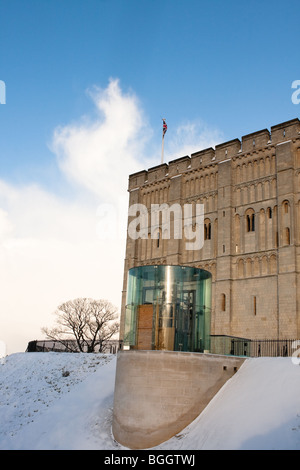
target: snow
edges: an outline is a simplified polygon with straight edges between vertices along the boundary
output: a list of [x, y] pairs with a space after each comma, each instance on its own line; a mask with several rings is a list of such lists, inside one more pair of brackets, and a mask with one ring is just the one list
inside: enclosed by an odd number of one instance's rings
[[25, 450], [103, 449], [116, 447], [111, 435], [111, 427], [116, 357], [112, 355], [89, 354], [51, 353], [19, 353], [9, 356], [0, 367], [0, 388], [1, 392], [0, 405], [0, 449]]
[[[84, 450], [99, 449], [116, 451], [125, 449], [113, 439], [111, 430], [116, 362], [116, 356], [95, 354], [45, 353], [15, 353], [0, 361], [0, 450]], [[288, 358], [258, 358], [248, 359], [239, 370], [222, 388], [196, 420], [181, 432], [168, 441], [157, 446], [156, 450], [230, 450], [246, 449], [269, 450], [300, 450], [300, 366]]]

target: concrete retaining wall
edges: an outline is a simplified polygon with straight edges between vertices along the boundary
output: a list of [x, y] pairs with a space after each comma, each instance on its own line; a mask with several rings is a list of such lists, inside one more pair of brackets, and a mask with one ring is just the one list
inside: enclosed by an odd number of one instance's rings
[[217, 392], [242, 364], [245, 359], [241, 358], [207, 354], [164, 351], [132, 351], [119, 351], [117, 363], [114, 405], [113, 430], [114, 438], [121, 444], [132, 449], [146, 449], [165, 441], [179, 432], [194, 420], [202, 411]]

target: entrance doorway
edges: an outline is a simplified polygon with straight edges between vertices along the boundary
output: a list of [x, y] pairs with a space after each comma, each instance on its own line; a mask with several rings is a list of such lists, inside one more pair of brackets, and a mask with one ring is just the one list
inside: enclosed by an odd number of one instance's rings
[[146, 304], [138, 306], [138, 326], [137, 349], [144, 350], [152, 350], [152, 334], [153, 312], [153, 304]]
[[182, 292], [182, 301], [179, 305], [176, 312], [176, 319], [175, 342], [175, 351], [191, 351], [193, 342], [194, 321], [195, 303], [195, 290], [188, 290]]

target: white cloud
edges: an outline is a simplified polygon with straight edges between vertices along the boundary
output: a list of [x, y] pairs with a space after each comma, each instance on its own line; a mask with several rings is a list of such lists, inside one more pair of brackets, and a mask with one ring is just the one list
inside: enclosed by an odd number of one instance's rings
[[[136, 95], [132, 92], [125, 94], [121, 88], [117, 79], [110, 81], [106, 89], [95, 88], [87, 93], [91, 98], [97, 112], [97, 118], [93, 121], [85, 117], [81, 122], [69, 125], [55, 130], [52, 148], [58, 157], [58, 163], [66, 177], [95, 194], [101, 202], [117, 203], [122, 199], [127, 188], [128, 175], [137, 171], [158, 165], [161, 160], [161, 137], [157, 138], [159, 143], [154, 152], [151, 143], [153, 131], [149, 124], [141, 105]], [[222, 141], [222, 136], [219, 131], [210, 129], [199, 120], [195, 122], [185, 122], [178, 125], [175, 129], [169, 128], [165, 138], [165, 161], [187, 155]]]
[[103, 90], [98, 88], [89, 93], [96, 108], [98, 116], [95, 122], [84, 120], [80, 123], [56, 129], [54, 136], [53, 149], [59, 158], [59, 166], [67, 177], [92, 192], [100, 198], [101, 202], [114, 202], [119, 199], [127, 188], [128, 175], [140, 169], [140, 163], [147, 137], [151, 134], [151, 130], [145, 125], [146, 121], [137, 98], [133, 93], [127, 94], [122, 93], [118, 80], [111, 80], [107, 88]]
[[210, 129], [206, 124], [199, 120], [193, 122], [187, 121], [179, 125], [174, 131], [169, 142], [166, 138], [166, 150], [168, 155], [172, 155], [174, 159], [191, 154], [198, 151], [209, 147], [213, 147], [224, 140], [221, 132], [215, 129]]
[[[57, 157], [59, 167], [66, 179], [65, 183], [72, 182], [73, 198], [56, 195], [35, 182], [21, 187], [0, 180], [0, 280], [1, 286], [0, 309], [0, 339], [6, 342], [9, 353], [25, 349], [28, 341], [41, 338], [41, 326], [51, 326], [52, 313], [60, 302], [76, 297], [85, 296], [108, 299], [120, 308], [125, 250], [125, 239], [127, 204], [127, 183], [129, 174], [160, 163], [160, 147], [155, 154], [149, 150], [153, 134], [138, 99], [133, 92], [123, 93], [118, 80], [111, 80], [105, 89], [94, 88], [89, 94], [96, 111], [96, 118], [83, 117], [81, 121], [54, 130], [52, 149]], [[198, 123], [186, 123], [175, 130], [169, 127], [165, 142], [166, 158], [173, 159], [215, 144], [219, 141], [219, 134]], [[110, 232], [112, 225], [116, 230]]]

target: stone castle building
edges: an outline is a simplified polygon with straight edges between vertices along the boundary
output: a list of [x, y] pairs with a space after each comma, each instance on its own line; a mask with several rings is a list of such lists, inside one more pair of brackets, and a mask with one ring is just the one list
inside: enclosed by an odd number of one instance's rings
[[[140, 312], [129, 315], [128, 285], [129, 273], [145, 267], [177, 267], [197, 269], [196, 273], [210, 273], [210, 301], [203, 301], [198, 309], [200, 317], [205, 309], [211, 335], [226, 335], [251, 339], [295, 339], [300, 337], [300, 122], [298, 118], [254, 133], [221, 144], [131, 175], [129, 179], [129, 208], [134, 204], [143, 204], [150, 211], [152, 204], [200, 204], [204, 204], [204, 246], [197, 250], [186, 250], [186, 239], [164, 238], [163, 227], [157, 226], [155, 237], [151, 236], [150, 225], [147, 234], [140, 238], [127, 237], [121, 317], [121, 339], [132, 348], [143, 349], [200, 350], [206, 349], [205, 345], [183, 349], [183, 340], [179, 335], [175, 348], [176, 336], [175, 311], [170, 301], [167, 314], [168, 328], [164, 344], [153, 339], [162, 323], [157, 316], [156, 333], [152, 326], [156, 315], [160, 315], [154, 305], [158, 304], [147, 286], [148, 272], [143, 279], [143, 300], [138, 301]], [[195, 290], [190, 282], [189, 287], [182, 289], [180, 300], [174, 301], [174, 308], [180, 304], [193, 306], [192, 294]], [[147, 335], [147, 327], [152, 336], [152, 343]], [[155, 289], [159, 288], [161, 279], [157, 280]], [[173, 287], [181, 282], [178, 277]], [[141, 304], [145, 306], [142, 316]], [[160, 290], [161, 298], [166, 294]], [[134, 218], [129, 215], [128, 223]]]

